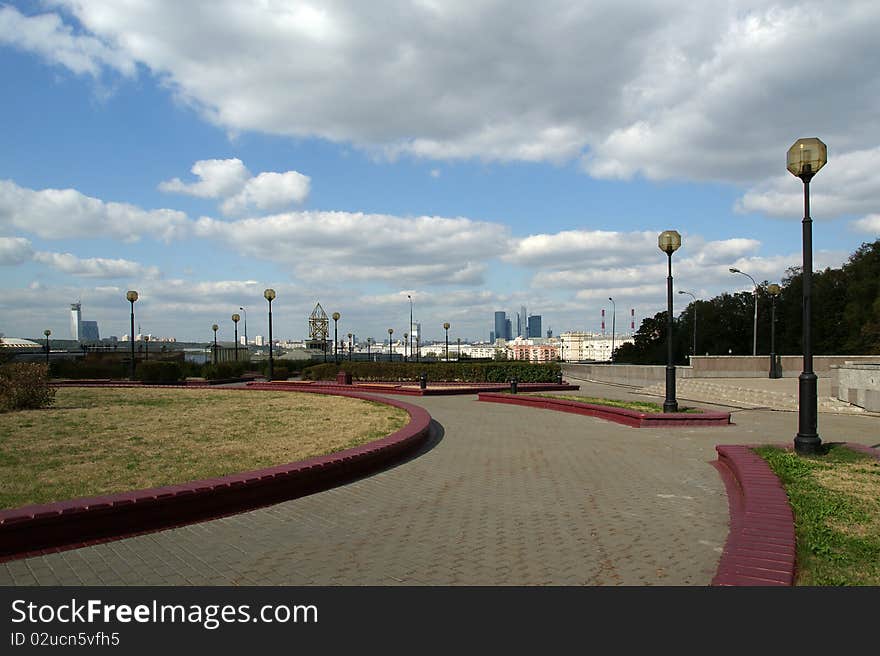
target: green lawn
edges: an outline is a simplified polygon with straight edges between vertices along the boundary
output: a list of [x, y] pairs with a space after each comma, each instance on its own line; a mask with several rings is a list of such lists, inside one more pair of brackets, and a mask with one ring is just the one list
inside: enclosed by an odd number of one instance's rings
[[[526, 396], [535, 396], [570, 400], [597, 405], [602, 405], [633, 410], [639, 412], [656, 414], [663, 413], [662, 405], [656, 403], [643, 401], [624, 401], [604, 398], [559, 394], [531, 393]], [[679, 412], [692, 413], [701, 413], [702, 411], [698, 409], [679, 406]]]

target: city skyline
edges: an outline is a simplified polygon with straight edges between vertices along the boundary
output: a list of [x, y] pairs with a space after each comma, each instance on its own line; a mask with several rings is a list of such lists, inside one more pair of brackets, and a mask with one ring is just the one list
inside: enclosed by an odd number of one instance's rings
[[[820, 137], [828, 146], [828, 163], [812, 182], [815, 267], [839, 267], [860, 244], [880, 236], [880, 172], [868, 164], [879, 151], [876, 85], [880, 8], [857, 2], [666, 2], [521, 5], [423, 3], [374, 9], [346, 1], [324, 6], [253, 6], [242, 21], [235, 4], [218, 3], [207, 22], [194, 6], [168, 3], [58, 2], [0, 4], [0, 71], [15, 97], [0, 107], [4, 129], [0, 152], [0, 331], [11, 338], [70, 333], [70, 304], [81, 301], [103, 336], [129, 333], [127, 289], [139, 291], [134, 313], [146, 332], [205, 342], [215, 322], [224, 341], [233, 340], [232, 314], [246, 307], [249, 335], [267, 334], [266, 287], [276, 289], [273, 327], [279, 339], [307, 336], [309, 314], [319, 300], [328, 313], [341, 312], [339, 331], [377, 338], [406, 333], [411, 309], [426, 341], [444, 339], [443, 322], [451, 323], [450, 335], [486, 340], [494, 311], [504, 307], [517, 333], [518, 314], [541, 316], [544, 330], [600, 332], [601, 312], [616, 301], [618, 329], [665, 309], [665, 257], [656, 246], [660, 231], [678, 229], [684, 242], [674, 258], [675, 287], [701, 298], [752, 289], [746, 277], [730, 275], [729, 267], [777, 284], [801, 258], [802, 183], [785, 170], [785, 152], [798, 137]], [[793, 54], [806, 40], [824, 44], [808, 66], [793, 65]], [[688, 304], [676, 294], [676, 315]]]

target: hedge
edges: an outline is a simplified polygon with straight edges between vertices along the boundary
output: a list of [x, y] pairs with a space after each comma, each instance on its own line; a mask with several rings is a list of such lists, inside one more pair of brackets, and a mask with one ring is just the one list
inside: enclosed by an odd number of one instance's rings
[[136, 368], [136, 377], [143, 382], [154, 383], [172, 383], [180, 380], [183, 376], [182, 368], [178, 362], [170, 361], [146, 361], [138, 364]]
[[11, 363], [0, 366], [0, 412], [6, 412], [14, 410], [42, 408], [51, 405], [54, 401], [56, 389], [49, 384], [48, 368], [45, 364], [29, 363]]
[[560, 365], [556, 362], [537, 364], [517, 361], [481, 362], [443, 362], [423, 363], [362, 362], [328, 363], [311, 366], [303, 370], [303, 378], [309, 380], [335, 380], [338, 371], [343, 370], [352, 374], [353, 380], [364, 381], [417, 381], [423, 372], [427, 374], [428, 381], [439, 382], [496, 382], [505, 383], [514, 378], [521, 382], [555, 382], [561, 371]]

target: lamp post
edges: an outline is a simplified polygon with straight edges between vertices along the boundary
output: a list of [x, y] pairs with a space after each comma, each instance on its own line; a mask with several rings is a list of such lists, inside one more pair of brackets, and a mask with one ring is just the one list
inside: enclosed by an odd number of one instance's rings
[[777, 358], [775, 351], [775, 342], [776, 302], [781, 290], [780, 286], [774, 283], [767, 286], [767, 291], [771, 298], [771, 337], [769, 378], [774, 379], [782, 378], [779, 369]]
[[409, 342], [409, 334], [405, 332], [404, 335], [404, 362], [408, 361], [407, 351], [407, 347]]
[[408, 294], [407, 297], [410, 303], [410, 312], [409, 335], [405, 334], [404, 336], [407, 341], [408, 339], [410, 358], [412, 357], [413, 353], [411, 338], [412, 334], [413, 318], [413, 305], [411, 295]]
[[393, 361], [392, 340], [393, 328], [389, 328], [388, 330], [389, 338], [389, 362]]
[[352, 353], [353, 349], [352, 338], [353, 337], [352, 333], [348, 333], [349, 347], [349, 361], [352, 361]]
[[798, 139], [787, 152], [787, 170], [802, 180], [804, 187], [804, 217], [802, 223], [803, 260], [802, 267], [803, 289], [802, 312], [803, 370], [799, 377], [799, 430], [794, 441], [795, 451], [799, 454], [816, 454], [821, 452], [821, 440], [817, 432], [817, 377], [813, 370], [813, 360], [811, 336], [812, 240], [812, 220], [810, 215], [809, 188], [811, 178], [827, 163], [827, 146], [817, 138]]
[[696, 356], [697, 334], [696, 330], [697, 322], [697, 300], [694, 294], [688, 291], [680, 290], [679, 289], [678, 294], [685, 294], [691, 296], [694, 302], [693, 317], [693, 338], [692, 355]]
[[49, 341], [49, 337], [51, 334], [51, 330], [47, 329], [43, 331], [46, 339], [46, 359], [47, 369], [49, 366], [50, 350]]
[[450, 323], [446, 322], [444, 322], [443, 327], [445, 331], [446, 336], [445, 341], [446, 341], [445, 352], [445, 359], [447, 363], [448, 361], [448, 330], [450, 326]]
[[148, 335], [144, 335], [145, 349], [145, 361], [148, 360], [148, 351], [149, 337]]
[[457, 362], [460, 361], [461, 351], [461, 339], [457, 337], [457, 359], [456, 357]]
[[244, 330], [245, 344], [246, 348], [248, 348], [247, 325], [247, 312], [245, 307], [240, 306], [240, 310], [244, 313]]
[[131, 350], [130, 379], [134, 381], [135, 375], [135, 368], [134, 329], [134, 304], [138, 299], [138, 291], [131, 290], [126, 292], [126, 299], [131, 303], [131, 316], [130, 314], [131, 321], [130, 344]]
[[213, 354], [212, 361], [215, 366], [217, 363], [217, 331], [219, 327], [216, 323], [212, 325], [213, 337]]
[[274, 379], [273, 345], [272, 326], [272, 302], [276, 297], [276, 293], [274, 289], [268, 288], [264, 292], [264, 297], [268, 302], [268, 321], [269, 343], [269, 380]]
[[372, 340], [371, 336], [366, 339], [368, 358], [368, 362], [371, 361], [371, 356], [370, 352]]
[[420, 362], [420, 336], [418, 333], [416, 336], [416, 354], [417, 362]]
[[237, 324], [240, 320], [240, 316], [236, 313], [237, 314], [232, 314], [231, 318], [234, 324], [234, 331], [235, 341], [234, 345], [235, 351], [235, 361], [238, 361], [238, 339]]
[[335, 312], [331, 315], [334, 321], [334, 363], [338, 364], [338, 321], [341, 316], [339, 312]]
[[561, 362], [565, 362], [565, 355], [564, 350], [565, 346], [564, 339], [561, 335], [560, 338], [560, 360]]
[[673, 290], [672, 263], [672, 254], [681, 247], [681, 236], [677, 231], [668, 230], [661, 233], [658, 238], [658, 246], [668, 257], [667, 296], [667, 354], [666, 377], [666, 396], [663, 406], [664, 413], [677, 412], [678, 408], [675, 396], [675, 368], [673, 358]]
[[612, 297], [609, 297], [608, 300], [612, 302], [613, 309], [612, 316], [612, 336], [611, 353], [610, 360], [613, 364], [614, 350], [615, 341], [616, 319], [616, 305]]
[[729, 271], [734, 274], [741, 274], [747, 276], [752, 282], [754, 286], [753, 296], [754, 294], [754, 309], [753, 332], [753, 356], [756, 356], [757, 332], [757, 311], [758, 291], [759, 287], [753, 277], [746, 273], [736, 268], [729, 268]]

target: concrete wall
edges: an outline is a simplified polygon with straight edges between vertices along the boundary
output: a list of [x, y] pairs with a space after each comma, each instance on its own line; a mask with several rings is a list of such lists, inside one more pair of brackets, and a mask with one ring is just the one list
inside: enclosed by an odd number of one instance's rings
[[880, 412], [880, 357], [874, 357], [876, 364], [848, 364], [838, 366], [832, 369], [831, 394], [839, 399], [864, 408], [873, 412]]
[[[563, 375], [584, 380], [590, 380], [643, 387], [658, 383], [665, 382], [665, 366], [661, 365], [591, 364], [563, 364]], [[683, 378], [691, 377], [691, 367], [676, 367], [676, 378]]]

